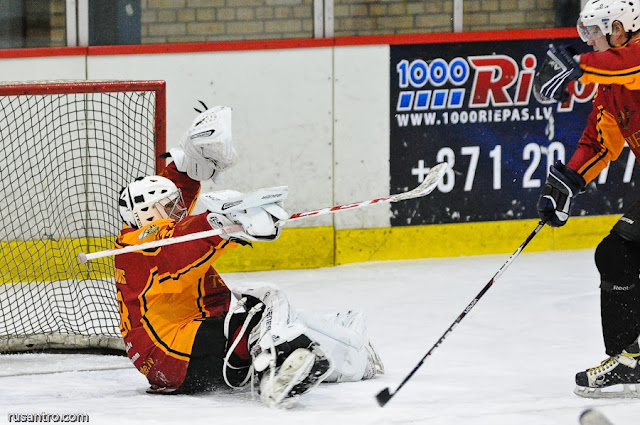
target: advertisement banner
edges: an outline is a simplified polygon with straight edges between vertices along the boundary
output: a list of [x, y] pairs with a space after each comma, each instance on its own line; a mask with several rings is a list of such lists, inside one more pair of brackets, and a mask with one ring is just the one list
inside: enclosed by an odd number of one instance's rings
[[[537, 200], [544, 184], [549, 167], [557, 160], [568, 161], [573, 153], [587, 121], [596, 85], [569, 84], [570, 99], [563, 103], [539, 103], [532, 94], [533, 75], [544, 59], [549, 40], [502, 40], [493, 42], [478, 42], [447, 44], [392, 45], [390, 56], [390, 147], [391, 193], [403, 192], [417, 186], [433, 164], [447, 162], [450, 168], [436, 190], [422, 200], [393, 204], [392, 226], [524, 219], [537, 218]], [[626, 146], [619, 158], [587, 187], [587, 191], [576, 198], [572, 210], [572, 216], [620, 214], [636, 200], [634, 174], [635, 157]], [[583, 52], [589, 48], [578, 39], [555, 39], [555, 45], [569, 44]]]

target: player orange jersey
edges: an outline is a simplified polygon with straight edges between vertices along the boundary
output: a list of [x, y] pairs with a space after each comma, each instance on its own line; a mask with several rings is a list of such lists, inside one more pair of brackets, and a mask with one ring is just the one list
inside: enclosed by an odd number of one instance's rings
[[580, 66], [584, 73], [579, 82], [584, 84], [599, 83], [593, 102], [593, 109], [588, 119], [588, 124], [568, 165], [572, 169], [577, 171], [587, 183], [594, 179], [610, 162], [618, 158], [626, 142], [638, 159], [640, 153], [640, 40], [630, 42], [626, 45], [601, 52], [591, 52], [580, 55]]
[[[238, 246], [234, 243], [213, 235], [213, 237], [120, 255], [115, 259], [116, 281], [121, 319], [120, 326], [128, 356], [141, 373], [145, 374], [151, 384], [158, 387], [177, 388], [184, 381], [194, 340], [202, 319], [221, 316], [229, 310], [230, 292], [212, 265], [225, 249]], [[116, 242], [117, 247], [132, 245], [211, 229], [206, 219], [207, 212], [177, 221], [170, 219], [161, 219], [139, 229], [127, 228], [122, 230]], [[172, 164], [161, 174], [173, 181], [182, 190], [185, 203], [192, 209], [201, 184], [178, 172]]]

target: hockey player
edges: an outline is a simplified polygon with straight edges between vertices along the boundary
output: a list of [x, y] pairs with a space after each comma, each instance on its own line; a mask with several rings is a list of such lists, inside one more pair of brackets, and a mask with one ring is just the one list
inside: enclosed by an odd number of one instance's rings
[[[587, 124], [574, 154], [566, 165], [559, 162], [552, 167], [538, 202], [540, 218], [555, 227], [564, 225], [569, 216], [571, 202], [610, 162], [617, 159], [626, 142], [640, 161], [640, 6], [636, 1], [612, 0], [589, 0], [580, 14], [578, 29], [581, 38], [595, 51], [572, 57], [565, 49], [551, 45], [546, 59], [534, 80], [534, 93], [539, 101], [564, 100], [567, 94], [566, 88], [569, 81], [578, 80], [583, 84], [594, 83], [599, 84]], [[577, 374], [575, 394], [586, 397], [640, 397], [640, 202], [636, 202], [613, 227], [609, 235], [600, 242], [595, 253], [595, 262], [600, 274], [601, 311], [602, 329], [606, 352], [610, 357], [597, 366]]]
[[212, 265], [224, 251], [257, 241], [274, 241], [280, 236], [281, 228], [274, 223], [288, 217], [280, 201], [286, 197], [286, 188], [273, 188], [266, 197], [246, 195], [233, 191], [213, 192], [202, 196], [208, 211], [197, 215], [189, 215], [199, 194], [200, 182], [216, 177], [234, 164], [236, 155], [231, 143], [231, 108], [217, 106], [199, 114], [181, 141], [180, 147], [169, 150], [173, 161], [159, 176], [148, 176], [130, 183], [119, 195], [119, 211], [126, 226], [117, 238], [116, 247], [122, 247], [237, 224], [242, 226], [242, 231], [117, 256], [115, 261], [116, 281], [121, 320], [120, 327], [128, 356], [139, 371], [145, 375], [151, 385], [148, 392], [165, 394], [190, 393], [208, 390], [222, 384], [237, 387], [258, 378], [261, 398], [265, 403], [274, 406], [292, 401], [324, 380], [351, 381], [369, 378], [382, 371], [382, 363], [368, 341], [363, 316], [354, 312], [322, 318], [304, 318], [296, 313], [281, 290], [270, 284], [246, 285], [233, 291], [235, 303], [231, 309], [232, 294]]

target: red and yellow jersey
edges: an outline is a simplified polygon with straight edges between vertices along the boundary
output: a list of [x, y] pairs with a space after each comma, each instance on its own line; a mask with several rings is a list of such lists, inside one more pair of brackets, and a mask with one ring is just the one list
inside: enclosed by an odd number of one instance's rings
[[[236, 243], [214, 236], [208, 238], [120, 255], [115, 259], [116, 281], [121, 319], [120, 326], [128, 356], [141, 373], [146, 375], [150, 383], [159, 387], [176, 388], [184, 381], [194, 339], [203, 318], [223, 316], [229, 310], [230, 292], [212, 265], [225, 249], [235, 247]], [[170, 219], [157, 220], [140, 229], [126, 228], [121, 231], [116, 243], [117, 248], [211, 229], [206, 219], [207, 212], [177, 221]], [[163, 173], [164, 177], [170, 178], [183, 192], [184, 201], [192, 210], [200, 185], [170, 165]]]
[[588, 124], [568, 165], [572, 169], [578, 172], [587, 183], [593, 180], [610, 162], [618, 158], [626, 142], [640, 161], [640, 40], [635, 40], [624, 46], [613, 48], [603, 52], [591, 52], [580, 55], [580, 66], [584, 73], [579, 82], [584, 84], [599, 83], [593, 102], [593, 109], [588, 119]]

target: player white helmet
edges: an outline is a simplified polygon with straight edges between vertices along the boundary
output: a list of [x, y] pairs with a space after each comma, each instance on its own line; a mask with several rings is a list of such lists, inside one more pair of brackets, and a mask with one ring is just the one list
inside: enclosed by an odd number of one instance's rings
[[187, 212], [180, 189], [169, 179], [159, 176], [146, 176], [131, 183], [121, 191], [119, 199], [119, 211], [122, 219], [129, 227], [140, 228], [158, 219], [169, 218], [179, 220], [185, 217]]
[[640, 2], [637, 0], [589, 0], [585, 5], [580, 15], [577, 26], [581, 39], [585, 42], [592, 40], [604, 35], [608, 36], [612, 34], [612, 26], [615, 21], [620, 21], [626, 32], [634, 32], [640, 29]]

